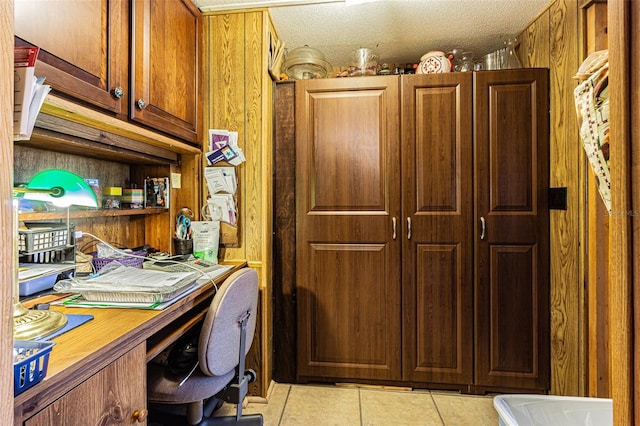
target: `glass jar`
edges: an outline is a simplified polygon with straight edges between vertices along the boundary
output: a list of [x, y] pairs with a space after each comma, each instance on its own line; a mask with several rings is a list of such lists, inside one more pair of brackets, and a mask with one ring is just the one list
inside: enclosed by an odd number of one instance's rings
[[504, 57], [502, 63], [502, 69], [511, 69], [522, 68], [522, 64], [520, 60], [517, 55], [515, 50], [519, 43], [516, 38], [510, 39], [505, 42]]
[[460, 64], [460, 71], [463, 72], [469, 72], [474, 70], [474, 64], [473, 53], [471, 52], [463, 52], [462, 54], [462, 58]]

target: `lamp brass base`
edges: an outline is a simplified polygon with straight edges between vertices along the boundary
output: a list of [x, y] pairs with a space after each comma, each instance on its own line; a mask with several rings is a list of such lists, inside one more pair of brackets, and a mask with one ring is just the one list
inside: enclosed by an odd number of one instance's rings
[[67, 322], [66, 316], [62, 313], [56, 311], [44, 310], [27, 310], [22, 304], [18, 303], [14, 305], [14, 312], [13, 316], [14, 324], [13, 331], [15, 340], [28, 340], [49, 335], [65, 326]]

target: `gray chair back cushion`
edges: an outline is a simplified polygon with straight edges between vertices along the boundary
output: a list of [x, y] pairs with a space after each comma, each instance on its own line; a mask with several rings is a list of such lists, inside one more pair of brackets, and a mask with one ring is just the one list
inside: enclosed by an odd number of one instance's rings
[[199, 341], [199, 353], [200, 367], [203, 373], [211, 376], [215, 376], [227, 374], [237, 366], [239, 361], [240, 324], [239, 320], [247, 311], [251, 312], [247, 326], [245, 354], [249, 351], [252, 342], [256, 324], [258, 295], [258, 275], [256, 271], [250, 268], [244, 268], [229, 276], [220, 287], [215, 295], [204, 320]]

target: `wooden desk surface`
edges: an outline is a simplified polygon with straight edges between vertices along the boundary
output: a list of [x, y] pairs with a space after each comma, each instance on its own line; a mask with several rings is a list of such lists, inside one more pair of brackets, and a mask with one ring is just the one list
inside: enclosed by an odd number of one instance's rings
[[[46, 377], [39, 383], [14, 398], [14, 419], [19, 423], [66, 393], [141, 343], [156, 335], [173, 322], [191, 312], [196, 307], [211, 298], [215, 290], [212, 282], [207, 284], [164, 309], [159, 311], [115, 308], [69, 308], [53, 305], [50, 309], [71, 314], [93, 314], [94, 319], [53, 339], [56, 343], [50, 354]], [[226, 273], [216, 278], [215, 283], [222, 283], [227, 277], [240, 268], [247, 267], [246, 263], [239, 263]], [[155, 347], [156, 353], [161, 348]]]

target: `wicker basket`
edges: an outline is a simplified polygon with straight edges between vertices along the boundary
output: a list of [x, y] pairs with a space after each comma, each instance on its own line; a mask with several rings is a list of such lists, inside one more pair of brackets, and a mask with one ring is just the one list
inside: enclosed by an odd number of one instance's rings
[[[98, 252], [89, 253], [93, 256], [92, 262], [97, 272], [98, 271], [111, 262], [116, 261], [121, 264], [125, 266], [137, 268], [141, 268], [144, 261], [144, 259], [139, 257], [132, 257], [128, 256], [119, 258], [100, 258], [96, 257]], [[146, 256], [147, 252], [145, 251], [134, 251], [130, 253], [137, 256]]]

